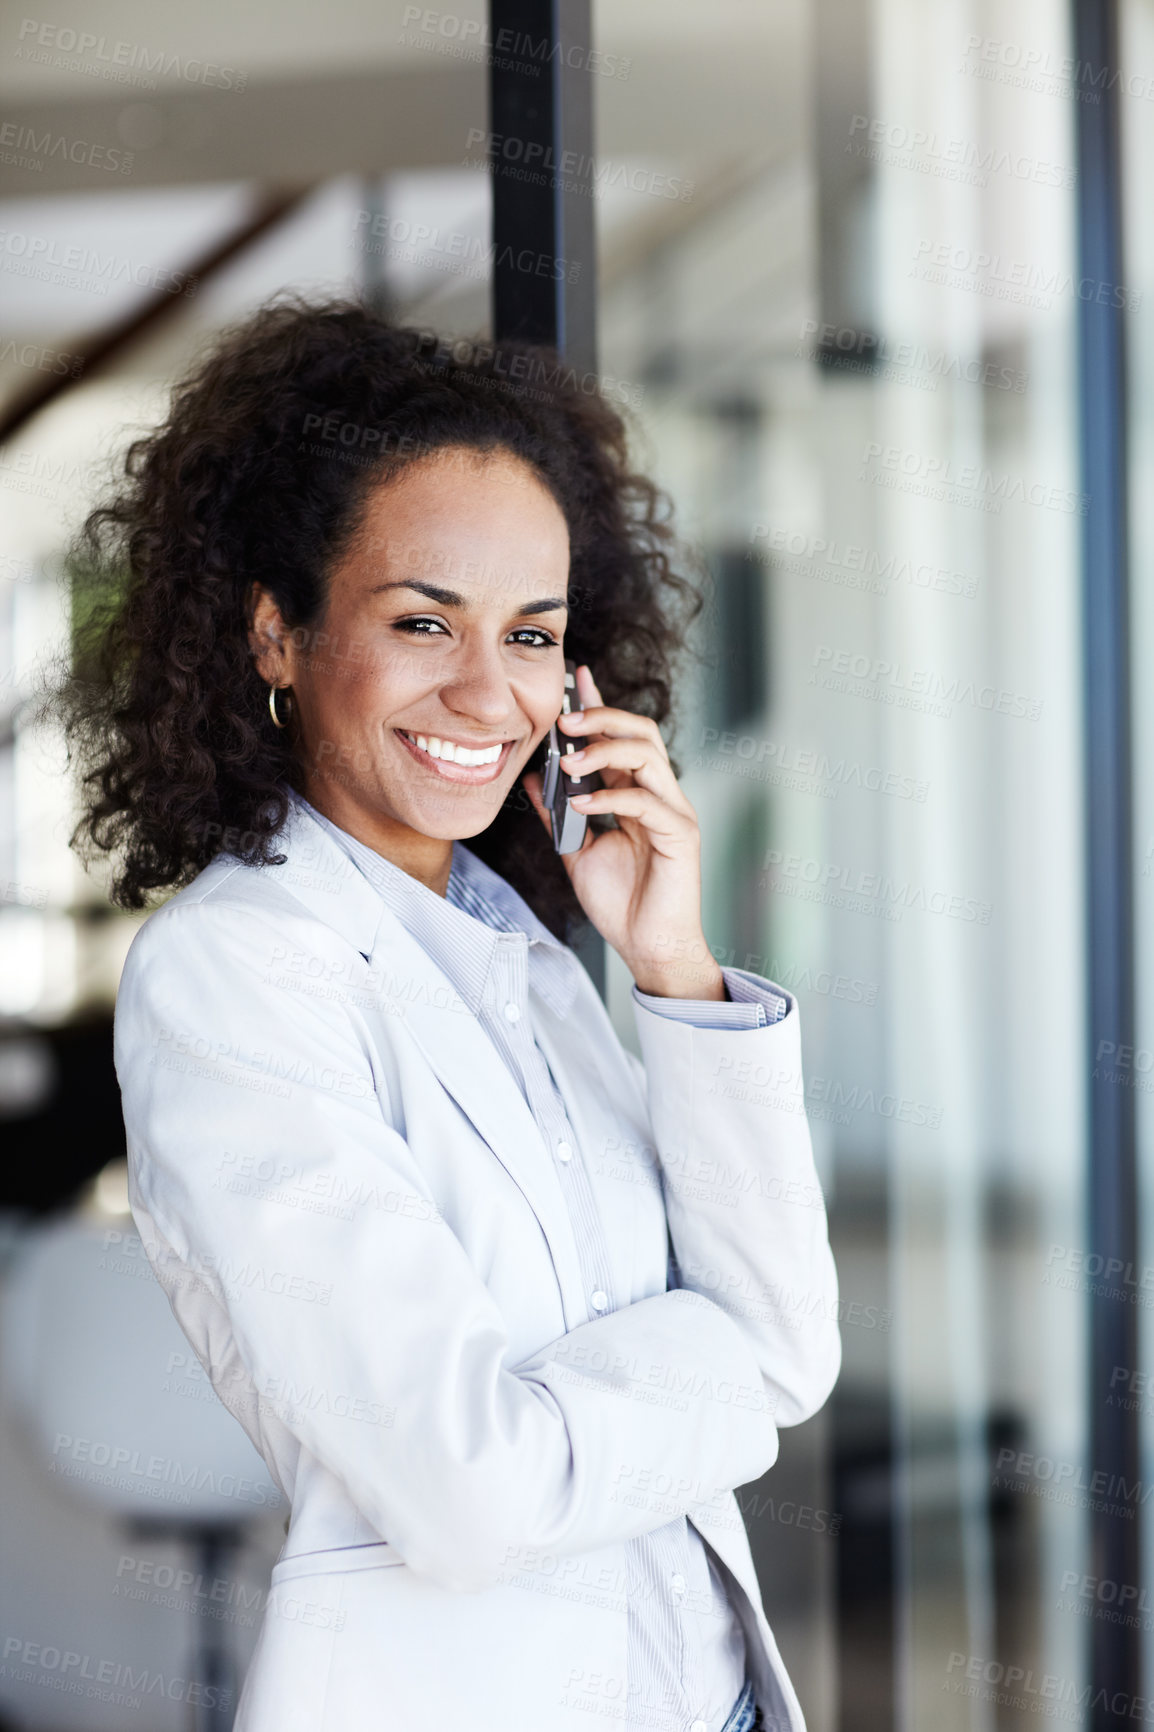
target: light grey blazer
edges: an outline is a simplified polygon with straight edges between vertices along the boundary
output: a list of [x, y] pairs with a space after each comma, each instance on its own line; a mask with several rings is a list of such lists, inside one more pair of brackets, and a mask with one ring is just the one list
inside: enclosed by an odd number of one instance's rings
[[[528, 1105], [491, 1044], [449, 982], [318, 823], [298, 812], [282, 841], [285, 865], [253, 869], [223, 855], [141, 927], [126, 962], [116, 1013], [115, 1054], [125, 1109], [132, 1211], [155, 1272], [217, 1392], [246, 1430], [293, 1508], [235, 1732], [413, 1732], [418, 1728], [579, 1732], [623, 1715], [627, 1622], [623, 1542], [686, 1513], [713, 1551], [746, 1633], [750, 1673], [768, 1726], [802, 1732], [803, 1718], [763, 1611], [746, 1533], [732, 1489], [762, 1476], [778, 1456], [778, 1427], [799, 1423], [823, 1405], [840, 1367], [836, 1277], [804, 1110], [797, 1005], [773, 1027], [705, 1030], [635, 1007], [643, 1063], [623, 1048], [586, 973], [566, 1019], [534, 1003], [535, 1034], [570, 1108], [606, 1232], [618, 1309], [591, 1321], [562, 1194]], [[666, 1292], [669, 1238], [683, 1285]]]

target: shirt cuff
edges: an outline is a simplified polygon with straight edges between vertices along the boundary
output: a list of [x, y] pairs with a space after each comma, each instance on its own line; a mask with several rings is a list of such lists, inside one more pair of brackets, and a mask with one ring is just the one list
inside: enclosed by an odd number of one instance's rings
[[766, 978], [733, 967], [723, 967], [722, 972], [729, 1001], [698, 1000], [657, 996], [644, 993], [634, 984], [633, 999], [647, 1009], [669, 1019], [708, 1029], [752, 1029], [774, 1024], [782, 1020], [792, 1008], [791, 995]]

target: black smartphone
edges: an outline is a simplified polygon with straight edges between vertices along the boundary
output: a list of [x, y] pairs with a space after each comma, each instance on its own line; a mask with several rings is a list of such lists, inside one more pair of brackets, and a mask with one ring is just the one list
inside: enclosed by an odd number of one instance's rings
[[[554, 722], [544, 742], [545, 755], [542, 771], [542, 799], [551, 816], [553, 846], [558, 853], [578, 852], [584, 842], [589, 816], [571, 806], [571, 795], [589, 792], [604, 786], [601, 776], [594, 770], [582, 776], [567, 775], [561, 767], [561, 755], [581, 749], [588, 743], [581, 735], [561, 735]], [[583, 708], [577, 689], [575, 661], [566, 657], [562, 714], [570, 714]]]

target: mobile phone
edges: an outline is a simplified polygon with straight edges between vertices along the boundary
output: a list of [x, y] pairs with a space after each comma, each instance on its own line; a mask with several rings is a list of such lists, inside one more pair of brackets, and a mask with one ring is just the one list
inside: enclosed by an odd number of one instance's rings
[[[605, 785], [597, 771], [589, 771], [581, 776], [567, 775], [561, 767], [561, 755], [581, 749], [587, 744], [586, 738], [578, 735], [560, 735], [554, 722], [546, 738], [546, 753], [542, 775], [542, 800], [550, 814], [554, 849], [559, 853], [577, 852], [584, 842], [589, 815], [572, 808], [571, 795], [590, 792]], [[566, 657], [562, 715], [583, 709], [577, 689], [575, 661]]]

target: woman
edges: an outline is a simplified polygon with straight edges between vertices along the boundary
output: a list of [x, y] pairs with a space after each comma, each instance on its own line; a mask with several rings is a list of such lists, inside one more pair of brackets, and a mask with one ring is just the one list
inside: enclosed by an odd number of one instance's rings
[[[820, 1408], [839, 1370], [836, 1283], [804, 1114], [796, 1004], [769, 980], [713, 962], [701, 928], [700, 833], [660, 735], [691, 587], [672, 571], [659, 492], [627, 468], [621, 419], [541, 349], [433, 344], [356, 305], [271, 306], [223, 341], [175, 396], [166, 424], [131, 448], [122, 491], [86, 525], [87, 553], [120, 581], [80, 660], [73, 728], [87, 754], [87, 840], [121, 855], [115, 895], [127, 907], [183, 885], [140, 929], [126, 964], [115, 1024], [134, 1214], [153, 1266], [192, 1345], [292, 1506], [237, 1724], [239, 1732], [369, 1732], [381, 1728], [572, 1732], [601, 1722], [692, 1732], [804, 1725], [765, 1618], [734, 1490], [774, 1463], [778, 1431]], [[585, 714], [557, 724], [590, 737], [580, 768], [601, 774], [582, 851], [556, 854], [534, 758], [561, 709], [565, 656], [574, 657]], [[567, 938], [588, 918], [630, 969], [643, 1063], [624, 1050]]]

